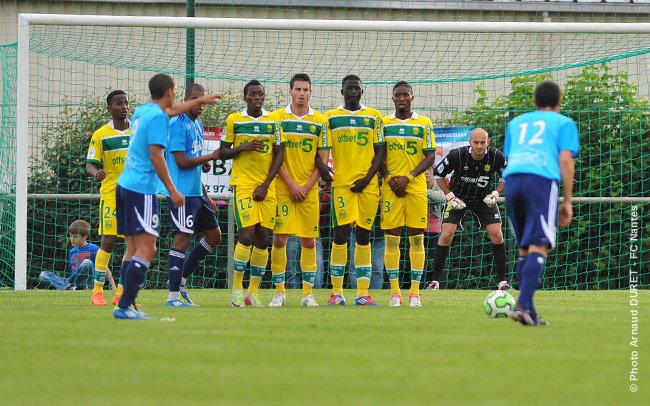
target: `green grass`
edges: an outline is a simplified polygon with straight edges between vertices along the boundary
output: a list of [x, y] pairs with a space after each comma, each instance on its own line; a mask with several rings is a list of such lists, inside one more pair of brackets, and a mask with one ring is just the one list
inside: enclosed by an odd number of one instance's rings
[[[528, 328], [506, 319], [488, 319], [481, 308], [486, 291], [423, 291], [423, 308], [388, 308], [388, 291], [373, 292], [382, 307], [299, 308], [299, 291], [290, 291], [286, 308], [232, 309], [228, 290], [196, 290], [191, 297], [202, 306], [197, 309], [165, 308], [165, 291], [142, 291], [138, 300], [150, 316], [176, 318], [175, 322], [113, 320], [110, 307], [96, 308], [90, 305], [90, 292], [28, 291], [24, 292], [0, 291], [0, 405], [167, 405], [171, 404], [212, 405], [419, 405], [423, 404], [480, 405], [524, 404], [529, 405], [607, 405], [644, 404], [650, 390], [648, 347], [650, 332], [648, 315], [649, 291], [640, 291], [638, 301], [641, 309], [639, 393], [630, 394], [629, 385], [631, 323], [627, 291], [541, 291], [536, 296], [537, 307], [552, 326]], [[329, 291], [316, 291], [317, 301], [324, 304]], [[262, 291], [262, 300], [270, 301], [273, 291]], [[355, 295], [349, 290], [346, 294], [349, 302]]]

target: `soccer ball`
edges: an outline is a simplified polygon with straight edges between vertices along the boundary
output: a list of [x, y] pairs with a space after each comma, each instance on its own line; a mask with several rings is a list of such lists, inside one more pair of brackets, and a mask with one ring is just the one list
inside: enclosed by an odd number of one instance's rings
[[496, 291], [489, 293], [484, 302], [484, 309], [489, 318], [501, 318], [510, 317], [513, 311], [515, 304], [515, 299], [508, 291], [497, 290]]

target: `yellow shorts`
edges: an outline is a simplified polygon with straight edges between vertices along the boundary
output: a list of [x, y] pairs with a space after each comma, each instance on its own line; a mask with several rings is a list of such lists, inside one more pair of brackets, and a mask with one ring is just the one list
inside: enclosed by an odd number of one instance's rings
[[276, 190], [277, 196], [277, 209], [274, 233], [279, 234], [288, 234], [308, 238], [314, 238], [319, 236], [318, 230], [320, 210], [319, 205], [319, 197], [318, 188], [314, 187], [310, 192], [305, 200], [301, 202], [297, 202], [292, 200], [287, 188], [278, 186]]
[[422, 193], [412, 193], [407, 191], [406, 197], [401, 198], [396, 196], [386, 183], [382, 188], [381, 217], [381, 228], [385, 230], [406, 226], [410, 228], [419, 229], [427, 229], [428, 205], [426, 190]]
[[354, 223], [358, 226], [368, 230], [372, 228], [377, 213], [379, 202], [379, 189], [377, 181], [373, 181], [360, 193], [354, 193], [349, 188], [343, 187], [333, 187], [331, 205], [333, 213], [332, 217], [334, 227]]
[[124, 235], [118, 234], [117, 230], [116, 207], [116, 202], [115, 198], [109, 199], [102, 198], [100, 201], [100, 218], [99, 224], [98, 235], [111, 235], [120, 237], [124, 239]]
[[264, 227], [273, 230], [275, 225], [276, 204], [277, 202], [275, 188], [275, 183], [271, 183], [266, 196], [264, 200], [260, 201], [253, 200], [252, 195], [257, 186], [233, 186], [233, 196], [234, 214], [237, 230], [258, 224], [260, 224]]

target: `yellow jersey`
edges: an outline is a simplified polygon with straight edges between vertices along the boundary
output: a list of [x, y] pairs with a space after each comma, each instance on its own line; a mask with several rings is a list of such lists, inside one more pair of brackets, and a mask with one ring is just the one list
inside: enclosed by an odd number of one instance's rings
[[365, 176], [370, 169], [375, 155], [374, 146], [384, 144], [381, 126], [381, 114], [375, 109], [367, 107], [362, 104], [358, 111], [347, 111], [342, 104], [338, 108], [326, 112], [324, 116], [328, 118], [330, 130], [327, 141], [323, 144], [331, 146], [334, 168], [333, 187], [349, 187], [357, 180]]
[[103, 169], [106, 173], [106, 177], [101, 183], [100, 192], [103, 198], [107, 197], [114, 199], [117, 182], [124, 168], [125, 160], [128, 150], [130, 139], [130, 128], [123, 131], [114, 129], [112, 120], [93, 133], [87, 155], [87, 162], [91, 162], [102, 165]]
[[[394, 175], [405, 176], [422, 162], [425, 151], [435, 151], [436, 147], [432, 123], [430, 119], [413, 111], [410, 118], [403, 120], [396, 118], [394, 113], [386, 116], [382, 120], [383, 134], [385, 138], [387, 151], [386, 166], [389, 174]], [[425, 193], [427, 188], [425, 175], [424, 171], [408, 184], [409, 189]]]
[[303, 185], [309, 181], [315, 169], [315, 157], [318, 149], [324, 149], [323, 144], [323, 140], [327, 133], [328, 121], [324, 115], [314, 110], [310, 106], [306, 116], [300, 117], [296, 116], [292, 111], [290, 105], [285, 108], [274, 112], [279, 122], [285, 147], [283, 166], [290, 177], [299, 185]]
[[257, 118], [250, 117], [245, 109], [241, 112], [230, 114], [226, 120], [226, 135], [225, 142], [231, 143], [234, 148], [256, 139], [264, 143], [264, 148], [262, 152], [254, 151], [243, 151], [233, 158], [232, 171], [230, 182], [231, 186], [260, 186], [268, 176], [272, 161], [272, 152], [273, 146], [279, 145], [283, 142], [279, 124], [275, 114], [262, 109], [262, 115]]

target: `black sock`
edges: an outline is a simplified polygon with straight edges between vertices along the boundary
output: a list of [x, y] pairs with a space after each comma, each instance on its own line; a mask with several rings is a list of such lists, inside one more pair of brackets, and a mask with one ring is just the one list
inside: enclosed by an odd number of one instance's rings
[[506, 255], [505, 242], [500, 244], [493, 244], [493, 251], [495, 268], [497, 275], [497, 281], [499, 282], [507, 280], [506, 275]]
[[434, 252], [433, 267], [433, 280], [437, 281], [439, 282], [446, 263], [449, 252], [450, 246], [445, 246], [437, 245]]

